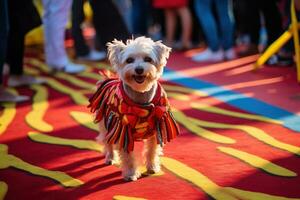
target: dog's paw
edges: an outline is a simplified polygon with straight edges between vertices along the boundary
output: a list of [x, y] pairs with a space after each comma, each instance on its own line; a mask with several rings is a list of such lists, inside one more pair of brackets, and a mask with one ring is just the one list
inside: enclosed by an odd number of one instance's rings
[[110, 158], [109, 160], [105, 160], [105, 164], [108, 165], [113, 165], [113, 162]]
[[147, 174], [154, 174], [160, 172], [161, 168], [160, 169], [160, 165], [150, 165], [152, 166], [147, 166]]
[[124, 180], [127, 181], [135, 181], [139, 178], [136, 176], [127, 176], [129, 177], [124, 177]]
[[108, 165], [117, 165], [117, 167], [120, 163], [118, 159], [114, 159], [108, 158], [109, 159], [105, 159], [105, 164]]
[[136, 181], [139, 177], [140, 179], [141, 173], [138, 171], [134, 171], [136, 172], [127, 173], [129, 174], [124, 174], [124, 180], [127, 181]]

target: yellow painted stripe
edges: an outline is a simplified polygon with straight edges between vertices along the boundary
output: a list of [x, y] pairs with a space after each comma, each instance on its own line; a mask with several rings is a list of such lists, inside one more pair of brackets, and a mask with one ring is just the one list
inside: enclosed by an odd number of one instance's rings
[[[0, 115], [0, 135], [2, 135], [6, 130], [9, 125], [13, 120], [16, 114], [16, 103], [6, 102], [8, 103], [4, 103], [0, 104], [4, 107], [1, 117]], [[18, 94], [16, 90], [14, 89], [9, 89], [8, 91], [13, 94], [17, 95]]]
[[5, 197], [7, 192], [8, 188], [7, 184], [4, 182], [0, 181], [0, 200], [4, 200]]
[[88, 113], [76, 111], [71, 111], [70, 114], [75, 121], [84, 126], [97, 132], [99, 131], [99, 129], [98, 125], [93, 122], [94, 118], [93, 120], [93, 115]]
[[[52, 75], [55, 77], [64, 80], [78, 87], [91, 90], [92, 91], [95, 87], [96, 89], [96, 83], [94, 84], [92, 84], [77, 78], [73, 75], [68, 74], [63, 72], [59, 72]], [[86, 70], [82, 72], [77, 74], [77, 76], [79, 76], [93, 79], [99, 81], [97, 80], [101, 80], [101, 75], [96, 73], [92, 72], [93, 68], [94, 67], [86, 66]], [[27, 62], [38, 68], [45, 73], [50, 73], [50, 69], [46, 64], [42, 62], [37, 59], [27, 59]], [[30, 74], [34, 74], [39, 73], [38, 70], [36, 70], [32, 68], [26, 68], [26, 71]]]
[[167, 92], [168, 97], [174, 98], [174, 99], [182, 101], [189, 101], [190, 100], [189, 96], [179, 93], [173, 92]]
[[89, 89], [91, 90], [96, 87], [96, 83], [94, 84], [89, 83], [77, 78], [72, 75], [61, 72], [59, 72], [55, 74], [55, 77], [57, 77], [61, 79], [65, 80], [74, 85], [78, 87], [84, 88], [85, 89]]
[[143, 198], [134, 197], [132, 197], [121, 195], [115, 195], [114, 197], [113, 195], [113, 200], [147, 200]]
[[193, 169], [182, 163], [171, 158], [163, 157], [161, 159], [162, 163], [165, 168], [173, 173], [177, 176], [184, 180], [193, 184], [201, 189], [210, 196], [217, 200], [235, 200], [239, 199], [223, 191], [221, 187], [216, 184], [208, 178], [199, 172]]
[[113, 68], [108, 64], [105, 62], [100, 62], [98, 63], [92, 64], [92, 67], [98, 69], [102, 70], [103, 69], [108, 69], [109, 70]]
[[232, 111], [227, 110], [212, 106], [206, 104], [196, 103], [191, 103], [191, 106], [192, 108], [204, 111], [218, 114], [223, 115], [235, 117], [246, 119], [261, 121], [271, 123], [279, 124], [283, 124], [283, 122], [279, 120], [276, 120], [269, 118], [257, 115], [243, 113]]
[[174, 109], [173, 115], [177, 122], [181, 124], [187, 129], [198, 136], [202, 137], [211, 141], [224, 144], [232, 144], [236, 142], [235, 140], [225, 136], [220, 135], [211, 131], [204, 129], [198, 126], [195, 122], [191, 120], [182, 112]]
[[25, 59], [25, 62], [27, 62], [31, 64], [33, 66], [38, 67], [41, 71], [45, 73], [49, 73], [51, 72], [51, 68], [49, 67], [43, 62], [39, 60], [34, 58], [29, 58], [31, 59]]
[[291, 198], [279, 196], [272, 195], [258, 192], [255, 192], [247, 191], [235, 188], [229, 187], [223, 187], [224, 191], [229, 193], [230, 194], [239, 198], [239, 199], [248, 200], [300, 200], [300, 198]]
[[194, 89], [184, 87], [171, 85], [165, 84], [163, 84], [163, 88], [167, 91], [183, 92], [184, 93], [192, 94], [202, 97], [209, 96], [206, 93], [198, 91], [199, 90], [192, 90]]
[[[87, 89], [91, 89], [96, 86], [95, 85], [95, 84], [88, 83], [82, 80], [77, 78], [73, 75], [71, 75], [67, 73], [62, 72], [58, 72], [58, 73], [53, 74], [53, 76], [67, 81], [74, 85]], [[28, 59], [27, 62], [38, 68], [45, 73], [50, 73], [50, 69], [46, 64], [42, 62], [37, 59]], [[86, 70], [76, 75], [78, 75], [84, 77], [92, 78], [98, 80], [102, 77], [101, 76], [91, 72], [89, 71], [92, 71], [92, 67], [86, 66]], [[29, 71], [34, 69], [30, 68]]]
[[209, 128], [226, 129], [235, 129], [243, 131], [253, 137], [264, 143], [276, 148], [278, 148], [289, 152], [295, 154], [300, 155], [300, 148], [296, 146], [279, 141], [271, 136], [267, 134], [262, 130], [255, 127], [244, 125], [233, 125], [220, 123], [210, 122], [205, 121], [196, 119], [194, 118], [189, 118], [189, 120], [198, 125], [201, 126]]
[[52, 78], [47, 78], [47, 84], [54, 89], [62, 93], [69, 95], [73, 100], [76, 104], [81, 105], [86, 105], [88, 104], [88, 100], [84, 95], [79, 92], [64, 85]]
[[97, 80], [102, 80], [103, 79], [101, 75], [97, 73], [92, 72], [88, 72], [84, 71], [85, 72], [81, 72], [79, 75], [79, 76], [92, 79], [99, 81]]
[[46, 87], [41, 85], [32, 85], [31, 88], [32, 89], [36, 92], [33, 98], [32, 111], [31, 111], [26, 115], [25, 120], [31, 127], [39, 131], [44, 132], [49, 132], [53, 131], [53, 126], [43, 120], [43, 118], [45, 115], [49, 106], [48, 99], [48, 92]]
[[52, 136], [36, 132], [28, 132], [28, 137], [34, 141], [49, 144], [61, 145], [74, 147], [75, 148], [87, 150], [91, 150], [99, 152], [103, 152], [103, 146], [92, 140], [74, 139], [68, 139]]
[[[11, 167], [12, 167], [28, 172], [32, 174], [49, 178], [57, 181], [66, 187], [75, 187], [79, 186], [83, 184], [83, 182], [70, 176], [65, 173], [58, 171], [51, 171], [28, 163], [13, 155], [9, 154], [6, 153], [8, 152], [1, 151], [0, 154], [1, 157], [0, 162], [0, 169], [5, 169]], [[1, 148], [0, 149], [6, 149], [7, 151], [7, 145], [0, 144]]]
[[39, 70], [29, 67], [24, 67], [24, 72], [27, 74], [31, 75], [36, 76], [40, 74]]
[[218, 147], [217, 149], [224, 153], [225, 153], [241, 160], [256, 168], [258, 168], [267, 172], [274, 175], [289, 177], [294, 177], [298, 175], [296, 173], [292, 171], [275, 164], [267, 160], [252, 154], [237, 150], [233, 148], [225, 147]]
[[300, 200], [299, 198], [291, 198], [273, 195], [263, 193], [248, 191], [230, 187], [222, 187], [218, 185], [211, 180], [200, 172], [195, 170], [184, 164], [171, 158], [161, 157], [162, 164], [165, 168], [173, 173], [180, 178], [192, 184], [202, 190], [207, 194], [217, 200], [229, 200], [233, 199], [246, 200]]

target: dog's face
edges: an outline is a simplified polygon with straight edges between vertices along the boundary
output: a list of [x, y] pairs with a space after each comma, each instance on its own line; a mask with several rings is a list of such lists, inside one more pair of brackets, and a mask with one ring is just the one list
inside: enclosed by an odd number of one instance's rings
[[123, 82], [130, 86], [134, 90], [140, 92], [145, 92], [150, 90], [155, 82], [159, 79], [163, 72], [163, 69], [166, 64], [168, 58], [170, 53], [171, 49], [163, 44], [159, 41], [155, 42], [149, 38], [143, 37], [139, 37], [135, 39], [127, 40], [126, 44], [121, 41], [115, 40], [107, 44], [108, 48], [108, 58], [114, 68]]

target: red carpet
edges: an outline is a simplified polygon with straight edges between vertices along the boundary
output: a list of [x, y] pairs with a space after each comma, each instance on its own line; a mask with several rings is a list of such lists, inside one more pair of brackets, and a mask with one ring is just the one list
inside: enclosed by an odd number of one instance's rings
[[[97, 72], [100, 67], [105, 67], [106, 63], [88, 64], [87, 71], [77, 75], [70, 75], [62, 73], [55, 75], [48, 75], [47, 68], [35, 54], [28, 54], [26, 61], [26, 73], [33, 74], [47, 78], [48, 84], [17, 88], [15, 92], [32, 96], [32, 101], [18, 104], [2, 104], [0, 116], [0, 199], [129, 199], [133, 197], [144, 199], [217, 199], [277, 200], [300, 199], [300, 157], [300, 134], [283, 126], [283, 122], [277, 118], [259, 116], [229, 104], [200, 90], [196, 91], [178, 84], [176, 80], [163, 82], [174, 110], [175, 117], [180, 124], [181, 132], [180, 136], [166, 145], [162, 159], [163, 172], [155, 176], [144, 176], [136, 182], [126, 182], [122, 179], [120, 169], [116, 166], [105, 166], [101, 146], [94, 142], [97, 127], [91, 123], [91, 116], [86, 106], [86, 100], [92, 94], [93, 88], [98, 78]], [[208, 63], [200, 65], [189, 60], [188, 54], [173, 53], [168, 64], [169, 68], [197, 80], [206, 81], [246, 95], [295, 114], [300, 113], [299, 98], [300, 88], [295, 79], [296, 75], [293, 68], [264, 68], [255, 73], [251, 72], [250, 64], [255, 61], [255, 56], [217, 64]]]

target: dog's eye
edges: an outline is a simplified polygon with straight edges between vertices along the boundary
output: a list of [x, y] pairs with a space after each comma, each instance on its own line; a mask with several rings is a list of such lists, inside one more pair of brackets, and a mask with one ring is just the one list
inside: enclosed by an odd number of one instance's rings
[[133, 63], [134, 61], [134, 59], [130, 57], [126, 59], [126, 63]]
[[148, 57], [145, 57], [144, 60], [146, 62], [152, 62], [152, 58]]

